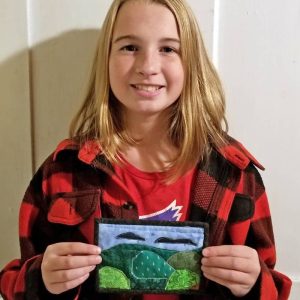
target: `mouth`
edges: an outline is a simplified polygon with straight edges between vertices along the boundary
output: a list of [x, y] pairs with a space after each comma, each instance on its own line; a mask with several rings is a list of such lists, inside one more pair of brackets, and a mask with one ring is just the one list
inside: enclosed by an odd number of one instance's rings
[[155, 92], [163, 88], [165, 86], [159, 85], [150, 85], [136, 84], [132, 84], [131, 86], [136, 89], [141, 91], [150, 92]]

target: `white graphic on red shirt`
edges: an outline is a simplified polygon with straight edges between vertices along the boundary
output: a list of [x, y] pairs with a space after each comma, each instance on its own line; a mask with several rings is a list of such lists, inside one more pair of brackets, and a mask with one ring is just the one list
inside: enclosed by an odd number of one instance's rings
[[157, 212], [146, 215], [140, 216], [139, 219], [153, 220], [168, 221], [179, 221], [182, 215], [181, 211], [183, 206], [176, 205], [176, 198], [174, 201], [165, 208]]

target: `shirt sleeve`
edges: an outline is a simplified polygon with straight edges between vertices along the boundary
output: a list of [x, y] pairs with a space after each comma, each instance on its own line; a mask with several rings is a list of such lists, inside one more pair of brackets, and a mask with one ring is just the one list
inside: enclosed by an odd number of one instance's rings
[[242, 176], [243, 183], [243, 194], [250, 195], [253, 201], [254, 209], [252, 217], [241, 222], [233, 223], [229, 225], [229, 235], [233, 244], [244, 244], [255, 249], [258, 253], [261, 266], [261, 273], [256, 283], [248, 295], [239, 299], [250, 299], [271, 300], [275, 299], [282, 300], [288, 299], [291, 287], [291, 281], [288, 277], [274, 269], [276, 261], [276, 253], [274, 237], [270, 212], [268, 200], [262, 180], [257, 170], [253, 167], [249, 167]]
[[45, 198], [42, 191], [43, 177], [43, 170], [41, 167], [33, 178], [26, 192], [20, 208], [19, 219], [19, 236], [20, 242], [21, 258], [13, 260], [4, 267], [0, 274], [0, 292], [3, 298], [7, 300], [17, 300], [30, 299], [35, 300], [44, 299], [76, 299], [77, 289], [69, 291], [60, 295], [54, 295], [48, 292], [44, 285], [41, 274], [41, 266], [43, 255], [48, 243], [48, 236], [43, 236], [47, 229], [47, 207]]

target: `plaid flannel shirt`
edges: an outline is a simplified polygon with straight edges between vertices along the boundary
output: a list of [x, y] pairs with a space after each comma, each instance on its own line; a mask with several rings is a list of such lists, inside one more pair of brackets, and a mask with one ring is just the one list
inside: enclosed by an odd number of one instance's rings
[[[20, 209], [19, 226], [21, 257], [10, 262], [0, 273], [0, 291], [4, 299], [12, 300], [82, 299], [116, 299], [116, 295], [102, 294], [95, 294], [93, 273], [82, 286], [59, 295], [52, 295], [46, 289], [43, 283], [41, 273], [41, 264], [44, 252], [48, 245], [59, 242], [74, 241], [94, 243], [94, 219], [98, 217], [132, 219], [138, 219], [138, 212], [133, 198], [131, 202], [121, 201], [105, 202], [103, 197], [105, 180], [110, 176], [119, 184], [126, 188], [114, 173], [113, 168], [101, 153], [101, 147], [95, 142], [88, 142], [81, 148], [71, 140], [66, 140], [59, 144], [54, 153], [49, 156], [34, 176], [26, 192]], [[261, 265], [261, 273], [250, 293], [240, 299], [281, 300], [288, 299], [291, 283], [289, 278], [274, 270], [275, 260], [275, 246], [268, 202], [263, 183], [256, 167], [263, 168], [240, 143], [228, 137], [229, 144], [221, 149], [212, 151], [208, 163], [199, 163], [195, 180], [192, 187], [191, 206], [189, 220], [209, 222], [209, 245], [232, 244], [247, 245], [257, 250]], [[212, 282], [208, 282], [207, 289], [210, 295], [201, 298], [190, 295], [181, 295], [179, 299], [237, 299], [225, 288]], [[141, 299], [141, 295], [118, 295], [118, 299]]]

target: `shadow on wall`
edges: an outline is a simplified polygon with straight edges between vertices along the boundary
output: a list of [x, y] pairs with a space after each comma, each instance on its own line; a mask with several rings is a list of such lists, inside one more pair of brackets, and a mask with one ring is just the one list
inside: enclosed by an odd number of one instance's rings
[[[35, 148], [37, 167], [45, 157], [53, 148], [59, 140], [66, 137], [68, 128], [69, 122], [81, 101], [89, 75], [90, 68], [96, 45], [99, 30], [74, 30], [38, 44], [29, 50], [28, 49], [15, 55], [4, 62], [0, 63], [0, 81], [6, 83], [7, 92], [4, 100], [14, 104], [12, 108], [17, 109], [19, 101], [23, 103], [24, 99], [16, 99], [11, 91], [18, 89], [19, 94], [26, 95], [28, 87], [30, 88], [30, 99], [32, 111], [32, 118], [34, 133]], [[10, 111], [5, 111], [5, 115], [9, 116]], [[1, 99], [3, 94], [3, 89], [1, 93]]]
[[45, 157], [56, 145], [59, 141], [67, 136], [69, 123], [74, 114], [77, 110], [82, 100], [84, 93], [86, 84], [89, 78], [89, 72], [94, 54], [97, 40], [98, 30], [85, 30], [83, 31], [74, 31], [66, 33], [54, 39], [45, 42], [38, 45], [31, 50], [32, 71], [33, 111], [33, 123], [35, 143], [36, 167], [43, 161]]
[[92, 29], [88, 30], [76, 30], [64, 33], [58, 36], [40, 43], [30, 49], [26, 49], [8, 58], [0, 63], [0, 135], [2, 142], [0, 146], [1, 168], [0, 174], [2, 207], [0, 214], [0, 245], [7, 245], [0, 250], [0, 268], [10, 260], [19, 256], [17, 231], [18, 225], [18, 213], [21, 200], [32, 175], [32, 164], [34, 171], [54, 149], [59, 141], [68, 137], [68, 127], [71, 119], [81, 103], [88, 80], [92, 61], [95, 51], [98, 34], [98, 30]]

